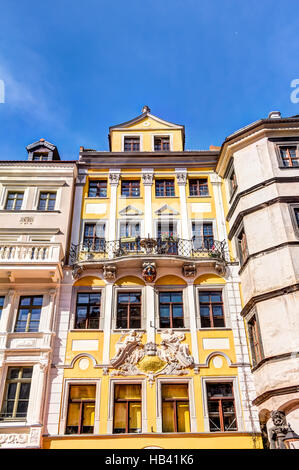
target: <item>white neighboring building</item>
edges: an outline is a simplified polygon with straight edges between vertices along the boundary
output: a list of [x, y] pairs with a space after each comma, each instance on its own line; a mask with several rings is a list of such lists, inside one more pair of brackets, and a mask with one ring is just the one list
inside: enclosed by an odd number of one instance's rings
[[61, 161], [56, 146], [42, 139], [27, 147], [29, 161], [0, 161], [0, 303], [1, 307], [0, 330], [0, 448], [39, 448], [40, 444], [47, 376], [49, 372], [54, 338], [56, 309], [59, 299], [59, 288], [71, 224], [71, 214], [76, 166], [75, 161]]
[[232, 134], [223, 143], [217, 168], [218, 174], [225, 179], [229, 206], [227, 217], [230, 229], [228, 237], [234, 242], [236, 255], [241, 264], [240, 273], [244, 303], [242, 314], [247, 324], [251, 347], [253, 366], [252, 370], [256, 389], [256, 397], [253, 403], [258, 406], [260, 419], [265, 431], [273, 426], [270, 412], [279, 411], [285, 413], [287, 422], [299, 435], [299, 117], [282, 118], [279, 112], [272, 112], [267, 119], [260, 120]]

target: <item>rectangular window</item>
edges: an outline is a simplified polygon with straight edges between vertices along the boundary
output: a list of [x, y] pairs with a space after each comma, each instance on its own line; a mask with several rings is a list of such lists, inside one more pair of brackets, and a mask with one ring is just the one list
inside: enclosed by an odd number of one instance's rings
[[10, 367], [8, 370], [3, 403], [1, 413], [1, 419], [17, 419], [26, 418], [27, 413], [33, 367]]
[[188, 384], [162, 384], [162, 432], [190, 432], [190, 418], [189, 409]]
[[33, 161], [48, 161], [48, 154], [36, 153], [34, 153], [33, 156]]
[[242, 229], [237, 236], [237, 244], [239, 259], [241, 265], [244, 263], [248, 256], [248, 252], [247, 241], [246, 235], [244, 229]]
[[142, 433], [142, 411], [141, 388], [141, 384], [123, 384], [125, 385], [116, 384], [114, 391], [114, 412], [113, 433]]
[[200, 179], [190, 179], [189, 182], [189, 195], [192, 196], [199, 196], [197, 197], [203, 196], [207, 196], [209, 195], [208, 186], [208, 182], [207, 178], [202, 178]]
[[67, 417], [66, 434], [92, 434], [94, 430], [95, 400], [96, 400], [96, 385], [71, 385], [69, 392], [68, 410]]
[[172, 292], [159, 292], [159, 308], [160, 324], [160, 328], [184, 328], [184, 323], [183, 300], [183, 295], [182, 291], [176, 291]]
[[263, 358], [262, 348], [261, 341], [257, 320], [255, 315], [253, 315], [247, 323], [248, 327], [249, 340], [251, 349], [252, 357], [252, 361], [254, 366], [258, 364]]
[[124, 140], [124, 151], [132, 152], [135, 151], [139, 151], [140, 149], [140, 138], [138, 137], [125, 137]]
[[193, 250], [209, 250], [213, 248], [214, 242], [213, 227], [213, 223], [211, 222], [200, 223], [196, 222], [192, 222], [192, 230]]
[[169, 136], [160, 137], [154, 137], [154, 150], [157, 151], [169, 151], [170, 149], [170, 140]]
[[229, 189], [230, 195], [231, 197], [233, 195], [237, 187], [237, 181], [235, 172], [233, 168], [232, 169], [228, 178], [229, 185]]
[[221, 291], [199, 291], [199, 304], [200, 308], [201, 328], [211, 328], [224, 327], [225, 325], [223, 308], [222, 293]]
[[120, 222], [120, 248], [121, 254], [123, 251], [140, 251], [140, 222]]
[[20, 299], [17, 319], [14, 332], [37, 332], [39, 329], [40, 316], [42, 307], [43, 300], [43, 296], [21, 296]]
[[100, 316], [101, 296], [101, 292], [85, 293], [81, 292], [77, 294], [76, 311], [75, 329], [98, 329], [99, 327]]
[[155, 183], [155, 191], [156, 197], [171, 197], [175, 196], [175, 184], [173, 179], [157, 179]]
[[7, 198], [5, 209], [8, 210], [21, 210], [23, 199], [24, 193], [22, 192], [9, 192]]
[[54, 192], [41, 192], [40, 194], [38, 206], [38, 210], [47, 211], [53, 211], [55, 208], [56, 197], [56, 193]]
[[0, 296], [0, 318], [1, 320], [2, 311], [4, 306], [5, 296]]
[[235, 410], [235, 406], [232, 383], [206, 383], [207, 391], [208, 403], [209, 423], [211, 432], [237, 431], [237, 424]]
[[107, 181], [105, 180], [90, 180], [89, 182], [88, 197], [94, 197], [92, 198], [101, 197], [107, 197]]
[[100, 252], [105, 251], [105, 223], [86, 223], [84, 227], [84, 232], [83, 247], [91, 251]]
[[298, 227], [299, 229], [299, 208], [295, 208], [294, 211], [295, 215], [295, 219]]
[[298, 150], [296, 146], [282, 146], [278, 149], [280, 150], [280, 154], [282, 161], [284, 167], [298, 167], [299, 165], [299, 159]]
[[130, 180], [132, 181], [126, 180], [122, 180], [121, 183], [121, 194], [122, 196], [131, 197], [139, 197], [140, 195], [140, 181], [138, 180]]
[[141, 328], [141, 292], [119, 292], [117, 298], [117, 312], [116, 329], [124, 329]]

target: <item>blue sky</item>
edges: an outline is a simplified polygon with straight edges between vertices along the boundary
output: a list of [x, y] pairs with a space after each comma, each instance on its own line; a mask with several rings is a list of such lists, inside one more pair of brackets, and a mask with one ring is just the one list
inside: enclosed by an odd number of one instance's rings
[[0, 160], [26, 159], [25, 146], [43, 137], [57, 146], [63, 159], [77, 159], [80, 145], [101, 150], [108, 150], [108, 127], [130, 119], [139, 114], [143, 105], [149, 105], [153, 114], [186, 127], [186, 149], [207, 149], [211, 145], [220, 145], [227, 135], [252, 122], [265, 117], [273, 110], [280, 110], [283, 116], [299, 115], [299, 105], [291, 102], [291, 81], [299, 77], [299, 4], [297, 0], [276, 1], [272, 0], [132, 0], [123, 1], [79, 0], [1, 0], [0, 25], [0, 79], [5, 83], [5, 103], [0, 103]]

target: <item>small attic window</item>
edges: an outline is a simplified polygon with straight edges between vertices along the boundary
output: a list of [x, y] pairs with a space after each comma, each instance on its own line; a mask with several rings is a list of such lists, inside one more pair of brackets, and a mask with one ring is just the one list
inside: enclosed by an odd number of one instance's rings
[[170, 140], [169, 136], [165, 136], [159, 137], [155, 136], [157, 137], [154, 137], [154, 147], [155, 151], [169, 151], [170, 149]]
[[35, 152], [33, 155], [33, 161], [48, 161], [48, 155], [47, 153], [43, 153]]
[[139, 151], [140, 149], [140, 138], [138, 137], [124, 137], [124, 151], [132, 152], [133, 151]]

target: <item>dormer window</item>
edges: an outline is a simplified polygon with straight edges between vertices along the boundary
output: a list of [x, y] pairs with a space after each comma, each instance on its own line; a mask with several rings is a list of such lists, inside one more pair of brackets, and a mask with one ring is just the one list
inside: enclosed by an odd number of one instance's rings
[[124, 140], [124, 151], [127, 152], [140, 151], [140, 137], [125, 137]]
[[170, 149], [170, 140], [169, 136], [165, 136], [159, 137], [155, 136], [157, 137], [154, 137], [154, 150], [157, 151], [169, 151]]

